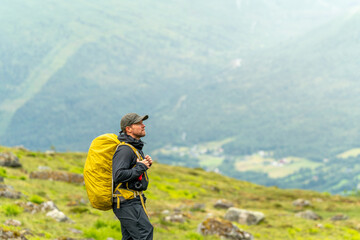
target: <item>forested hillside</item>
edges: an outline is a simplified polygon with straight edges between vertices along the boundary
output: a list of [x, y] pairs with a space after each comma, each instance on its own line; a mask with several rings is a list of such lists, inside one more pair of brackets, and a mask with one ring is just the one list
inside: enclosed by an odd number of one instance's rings
[[229, 96], [233, 92], [231, 100], [242, 105], [244, 114], [238, 116], [240, 138], [229, 144], [226, 149], [240, 153], [251, 153], [260, 149], [254, 146], [261, 145], [263, 150], [274, 150], [280, 156], [300, 156], [320, 161], [324, 158], [334, 157], [341, 152], [358, 146], [359, 140], [359, 127], [356, 123], [360, 121], [360, 115], [358, 111], [359, 93], [359, 73], [356, 69], [360, 68], [358, 59], [359, 53], [359, 41], [355, 41], [360, 32], [354, 31], [360, 25], [360, 13], [346, 16], [313, 31], [294, 41], [272, 50], [267, 54], [268, 58], [264, 58], [260, 55], [256, 58], [252, 58], [247, 65], [230, 75], [226, 79], [236, 79], [241, 83], [238, 88], [229, 90], [225, 95]]
[[[44, 149], [54, 146], [61, 150], [86, 150], [91, 138], [105, 131], [117, 131], [119, 118], [128, 111], [148, 112], [154, 121], [149, 123], [149, 130], [152, 148], [167, 143], [179, 143], [184, 132], [189, 136], [187, 140], [190, 144], [237, 135], [241, 141], [246, 141], [254, 148], [265, 147], [269, 141], [250, 141], [262, 135], [270, 136], [275, 134], [261, 127], [266, 122], [276, 122], [269, 128], [276, 129], [276, 141], [284, 130], [277, 127], [278, 121], [266, 112], [260, 112], [266, 102], [277, 110], [279, 102], [267, 94], [253, 92], [265, 87], [268, 81], [272, 81], [272, 66], [260, 62], [265, 69], [256, 69], [257, 61], [269, 59], [269, 51], [263, 51], [289, 39], [297, 37], [347, 11], [353, 5], [351, 1], [341, 4], [329, 3], [324, 6], [321, 1], [310, 1], [301, 4], [284, 2], [259, 1], [255, 3], [251, 1], [228, 1], [185, 3], [180, 1], [138, 2], [124, 1], [120, 4], [115, 1], [106, 1], [101, 4], [84, 1], [55, 3], [48, 1], [40, 3], [33, 1], [10, 1], [2, 8], [1, 20], [4, 31], [1, 38], [1, 120], [0, 130], [2, 143], [8, 145], [21, 144], [31, 148]], [[251, 134], [246, 133], [246, 139], [243, 129], [253, 129]], [[279, 64], [280, 68], [289, 61], [284, 59]], [[238, 76], [234, 67], [242, 69]], [[253, 90], [247, 91], [249, 83]], [[234, 121], [229, 121], [229, 113]], [[257, 78], [256, 84], [251, 83]]]

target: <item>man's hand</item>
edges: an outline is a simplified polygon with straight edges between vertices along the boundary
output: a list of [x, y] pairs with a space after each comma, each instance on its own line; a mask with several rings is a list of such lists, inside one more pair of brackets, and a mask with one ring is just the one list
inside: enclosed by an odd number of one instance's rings
[[147, 168], [150, 168], [152, 164], [152, 160], [150, 156], [148, 155], [146, 155], [144, 160], [142, 161], [141, 162], [138, 158], [137, 161], [138, 162], [140, 162], [146, 165]]
[[145, 158], [149, 163], [150, 168], [152, 164], [152, 162], [153, 162], [151, 157], [148, 155], [146, 155]]

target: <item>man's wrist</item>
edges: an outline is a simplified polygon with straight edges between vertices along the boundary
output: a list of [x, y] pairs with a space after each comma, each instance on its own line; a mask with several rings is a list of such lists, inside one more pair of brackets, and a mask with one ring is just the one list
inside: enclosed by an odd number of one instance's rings
[[148, 168], [145, 163], [144, 163], [141, 161], [140, 161], [136, 163], [138, 164], [136, 165], [141, 164], [138, 166], [143, 166], [146, 168], [144, 170], [146, 171]]

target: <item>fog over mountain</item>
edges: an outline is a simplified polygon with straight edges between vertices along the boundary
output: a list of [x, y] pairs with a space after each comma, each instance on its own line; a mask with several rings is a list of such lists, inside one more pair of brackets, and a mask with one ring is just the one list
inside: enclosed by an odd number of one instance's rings
[[148, 135], [145, 139], [147, 152], [166, 146], [187, 146], [232, 138], [223, 147], [226, 155], [246, 155], [262, 150], [274, 152], [278, 157], [297, 156], [319, 161], [358, 146], [360, 112], [358, 108], [360, 84], [358, 80], [360, 15], [358, 1], [296, 1], [274, 0], [198, 1], [194, 2], [174, 1], [87, 1], [65, 2], [19, 0], [5, 2], [0, 9], [0, 109], [0, 144], [10, 146], [21, 145], [34, 150], [45, 150], [52, 146], [61, 151], [86, 151], [92, 139], [105, 132], [118, 132], [120, 117], [129, 111], [151, 115], [146, 123]]

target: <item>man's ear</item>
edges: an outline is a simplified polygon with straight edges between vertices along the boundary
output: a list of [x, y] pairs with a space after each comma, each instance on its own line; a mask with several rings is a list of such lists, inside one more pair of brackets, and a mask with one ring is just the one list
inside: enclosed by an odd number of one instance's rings
[[125, 129], [127, 134], [132, 132], [129, 130], [132, 130], [130, 126], [127, 126]]

